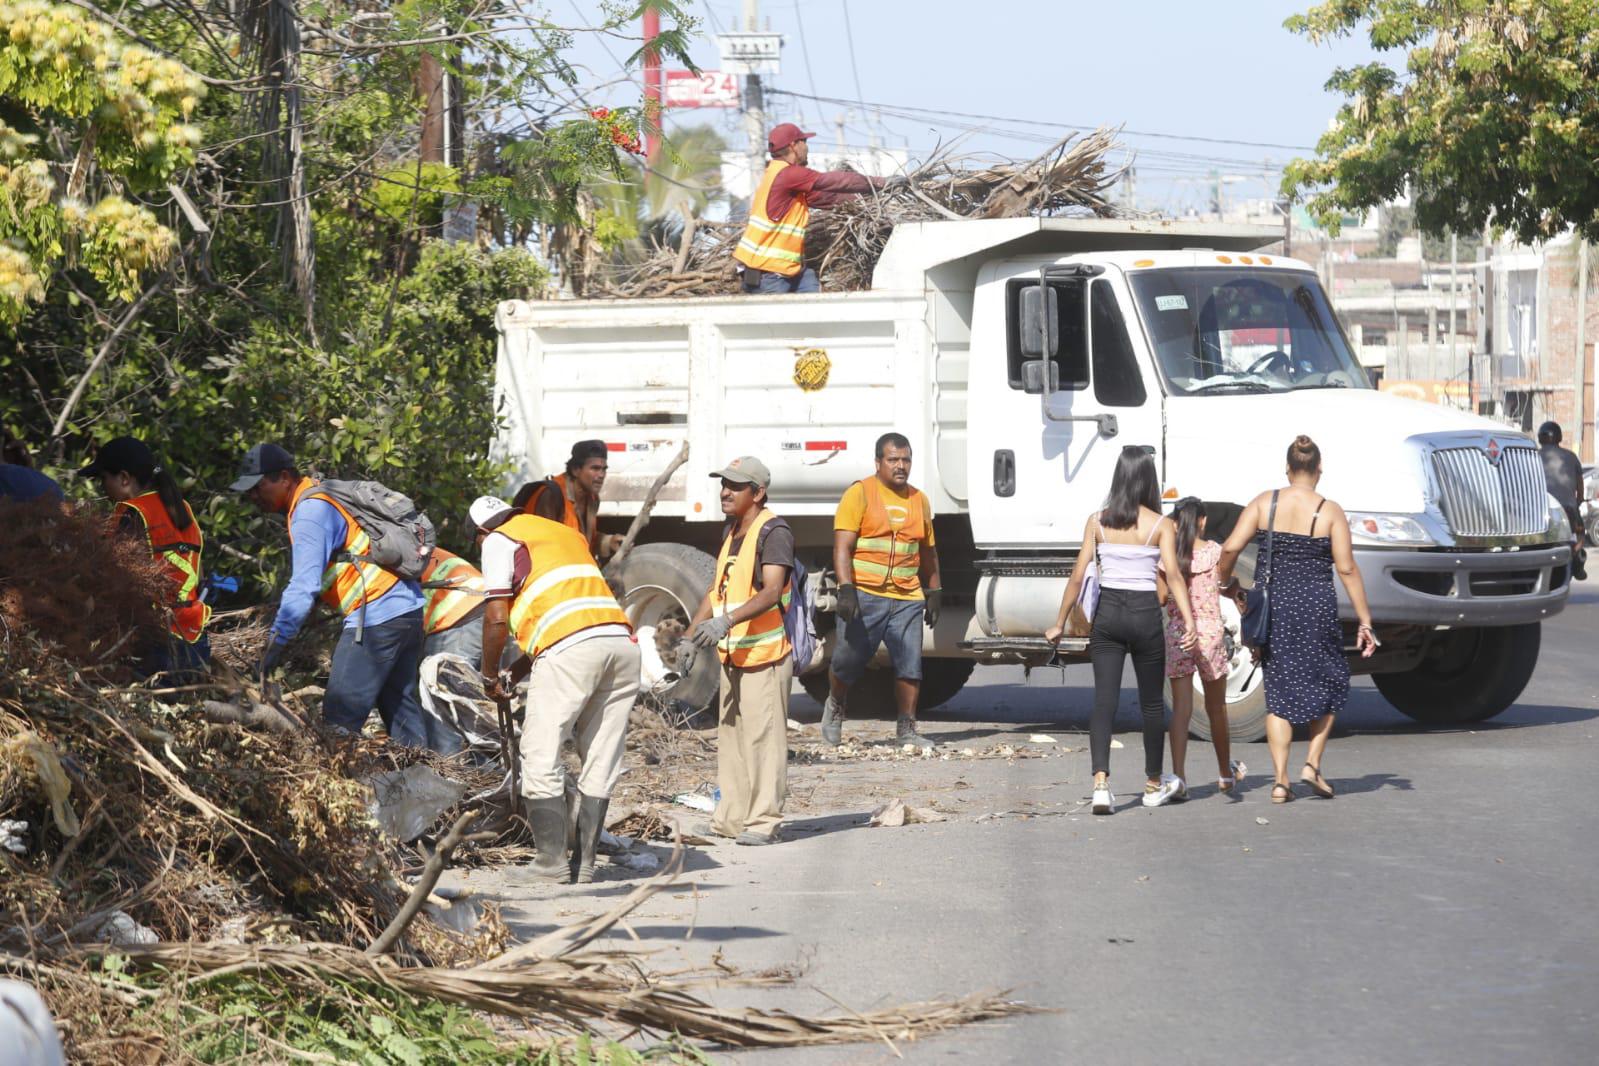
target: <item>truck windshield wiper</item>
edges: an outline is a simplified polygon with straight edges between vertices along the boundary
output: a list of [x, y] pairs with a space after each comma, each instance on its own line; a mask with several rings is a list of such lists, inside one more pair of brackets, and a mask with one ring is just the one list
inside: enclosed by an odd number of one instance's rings
[[1210, 382], [1189, 388], [1189, 393], [1218, 392], [1224, 389], [1252, 392], [1277, 392], [1264, 382], [1241, 380]]

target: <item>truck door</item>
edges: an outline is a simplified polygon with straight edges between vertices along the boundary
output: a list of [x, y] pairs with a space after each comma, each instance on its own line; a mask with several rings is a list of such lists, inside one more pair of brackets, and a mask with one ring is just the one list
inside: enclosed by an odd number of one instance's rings
[[[977, 546], [1054, 548], [1079, 542], [1086, 519], [1103, 505], [1116, 459], [1125, 445], [1148, 448], [1162, 468], [1162, 395], [1158, 379], [1134, 342], [1136, 322], [1121, 272], [1090, 264], [1076, 263], [1030, 274], [998, 280], [989, 286], [991, 323], [1002, 309], [1005, 328], [984, 331], [984, 354], [970, 363], [971, 427], [968, 470], [972, 527]], [[1035, 325], [1046, 321], [1051, 336], [1040, 338]], [[1041, 359], [1041, 342], [1054, 352]]]

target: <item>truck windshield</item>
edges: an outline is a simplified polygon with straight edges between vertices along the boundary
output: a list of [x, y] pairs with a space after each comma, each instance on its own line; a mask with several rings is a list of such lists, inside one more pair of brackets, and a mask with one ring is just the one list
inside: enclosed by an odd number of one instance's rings
[[1134, 272], [1130, 279], [1138, 307], [1162, 372], [1174, 393], [1191, 395], [1248, 392], [1275, 392], [1319, 388], [1370, 388], [1369, 381], [1348, 346], [1315, 275], [1303, 272], [1205, 267]]

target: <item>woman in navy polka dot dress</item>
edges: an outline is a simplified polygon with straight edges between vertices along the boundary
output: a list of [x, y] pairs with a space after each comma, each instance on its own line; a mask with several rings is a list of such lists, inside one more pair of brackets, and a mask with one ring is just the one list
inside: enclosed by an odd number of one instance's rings
[[[1223, 549], [1217, 577], [1226, 584], [1240, 554], [1253, 541], [1257, 547], [1257, 579], [1270, 581], [1270, 637], [1264, 660], [1267, 707], [1267, 739], [1275, 772], [1272, 801], [1284, 804], [1295, 797], [1287, 776], [1293, 725], [1309, 724], [1309, 751], [1299, 780], [1322, 798], [1333, 798], [1334, 790], [1320, 772], [1321, 761], [1335, 716], [1347, 699], [1350, 671], [1345, 655], [1333, 573], [1342, 581], [1359, 622], [1356, 644], [1362, 657], [1370, 657], [1377, 646], [1360, 573], [1353, 557], [1349, 526], [1342, 507], [1315, 492], [1322, 473], [1320, 450], [1309, 437], [1300, 435], [1287, 452], [1288, 486], [1258, 495], [1244, 511]], [[1263, 545], [1275, 503], [1274, 541], [1268, 572]]]

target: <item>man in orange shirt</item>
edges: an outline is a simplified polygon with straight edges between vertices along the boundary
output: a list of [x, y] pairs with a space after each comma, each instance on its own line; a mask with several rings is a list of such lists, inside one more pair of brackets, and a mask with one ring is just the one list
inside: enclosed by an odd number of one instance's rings
[[827, 745], [840, 744], [849, 687], [859, 680], [880, 645], [886, 645], [896, 678], [894, 687], [897, 712], [896, 741], [927, 749], [935, 744], [916, 729], [916, 710], [921, 678], [922, 622], [932, 629], [940, 615], [942, 591], [930, 506], [925, 494], [908, 484], [913, 455], [907, 437], [890, 431], [876, 440], [876, 475], [853, 484], [841, 498], [834, 525], [834, 564], [841, 583], [838, 594], [839, 639], [829, 670], [830, 695], [825, 704], [821, 732]]

